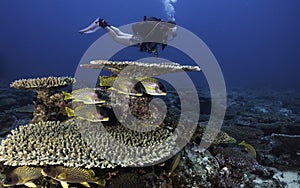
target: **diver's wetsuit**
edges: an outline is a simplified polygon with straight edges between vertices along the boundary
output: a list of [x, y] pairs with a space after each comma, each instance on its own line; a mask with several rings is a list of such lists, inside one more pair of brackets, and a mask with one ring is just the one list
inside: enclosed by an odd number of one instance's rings
[[[161, 45], [162, 49], [165, 48], [168, 35], [166, 34], [169, 28], [167, 25], [169, 23], [153, 17], [148, 18], [144, 17], [144, 21], [136, 23], [132, 25], [132, 29], [134, 34], [129, 34], [123, 32], [117, 28], [108, 24], [104, 19], [98, 18], [89, 26], [84, 29], [78, 32], [82, 34], [88, 33], [92, 33], [96, 31], [100, 28], [104, 28], [113, 39], [114, 40], [119, 43], [128, 46], [134, 46], [139, 47], [141, 52], [147, 51], [156, 55], [157, 55], [158, 46]], [[173, 27], [176, 25], [173, 23]]]

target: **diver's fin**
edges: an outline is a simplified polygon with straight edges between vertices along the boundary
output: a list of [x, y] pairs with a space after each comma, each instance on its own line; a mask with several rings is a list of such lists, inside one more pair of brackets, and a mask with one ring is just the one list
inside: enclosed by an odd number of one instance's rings
[[65, 107], [65, 111], [66, 111], [68, 117], [73, 117], [74, 115], [74, 110], [68, 107]]
[[60, 182], [62, 187], [64, 188], [68, 188], [69, 186], [67, 182], [63, 181]]
[[37, 185], [30, 181], [28, 183], [27, 181], [24, 185], [31, 188], [36, 188], [37, 186]]
[[86, 187], [90, 188], [90, 184], [89, 186], [88, 182], [80, 182], [80, 184]]
[[62, 91], [62, 93], [64, 96], [64, 100], [71, 100], [72, 98], [72, 94], [67, 92]]

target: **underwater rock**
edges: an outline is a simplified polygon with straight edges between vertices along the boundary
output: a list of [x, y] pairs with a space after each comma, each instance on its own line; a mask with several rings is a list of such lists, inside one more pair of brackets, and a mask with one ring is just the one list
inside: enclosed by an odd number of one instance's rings
[[0, 107], [3, 108], [11, 107], [11, 106], [16, 104], [17, 102], [18, 101], [14, 98], [4, 98], [0, 99]]
[[20, 113], [31, 113], [31, 115], [34, 111], [34, 105], [29, 104], [25, 106], [22, 106], [18, 108], [13, 109], [15, 112]]
[[214, 135], [210, 135], [204, 132], [206, 131], [207, 126], [201, 125], [199, 124], [196, 129], [191, 141], [199, 145], [201, 141], [208, 143], [210, 143], [214, 145], [223, 144], [231, 144], [236, 142], [236, 139], [227, 134], [227, 133], [220, 130], [216, 130], [216, 132], [218, 132], [215, 138], [209, 138]]
[[245, 177], [245, 173], [253, 173], [262, 175], [264, 177], [268, 177], [270, 174], [268, 170], [264, 167], [259, 164], [258, 163], [254, 158], [246, 153], [242, 152], [237, 148], [231, 148], [215, 147], [217, 148], [213, 148], [212, 152], [213, 154], [216, 158], [220, 166], [219, 178], [219, 182], [215, 182], [215, 186], [220, 187], [237, 187], [242, 185], [246, 181], [247, 175]]
[[299, 176], [299, 172], [297, 172], [297, 169], [285, 169], [279, 170], [275, 168], [270, 168], [270, 169], [273, 173], [271, 177], [269, 178], [264, 178], [256, 176], [255, 177], [252, 173], [251, 181], [248, 181], [246, 185], [250, 186], [251, 187], [259, 187], [276, 188], [280, 187], [289, 188], [294, 188], [299, 187], [300, 183]]
[[180, 162], [178, 168], [178, 170], [175, 170], [179, 179], [181, 179], [180, 183], [181, 182], [183, 183], [182, 187], [212, 187], [212, 180], [216, 178], [218, 174], [219, 169], [219, 165], [216, 159], [212, 156], [208, 150], [206, 150], [202, 152], [197, 148], [198, 146], [191, 145], [187, 145], [185, 148], [185, 153]]
[[269, 151], [263, 155], [261, 160], [265, 163], [267, 163], [270, 165], [274, 166], [279, 165], [283, 165], [292, 167], [296, 166], [300, 166], [299, 156], [300, 154], [300, 145], [294, 143], [300, 143], [300, 135], [296, 135], [278, 134], [274, 133], [270, 136], [266, 136], [260, 139], [263, 140], [270, 147]]
[[117, 175], [117, 176], [112, 179], [111, 184], [107, 187], [114, 188], [125, 188], [129, 187], [136, 188], [145, 187], [149, 187], [145, 185], [145, 179], [138, 174], [134, 172], [124, 172], [126, 173], [121, 173]]
[[225, 132], [229, 135], [235, 138], [238, 142], [244, 140], [256, 140], [260, 137], [264, 135], [264, 132], [261, 130], [257, 128], [242, 126], [223, 126], [222, 125], [221, 130]]

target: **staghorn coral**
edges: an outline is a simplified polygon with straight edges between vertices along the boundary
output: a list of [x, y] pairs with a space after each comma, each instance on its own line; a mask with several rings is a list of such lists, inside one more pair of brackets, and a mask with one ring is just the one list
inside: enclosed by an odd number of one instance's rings
[[63, 95], [57, 93], [50, 96], [50, 91], [56, 89], [67, 86], [75, 82], [75, 79], [70, 77], [45, 77], [41, 78], [23, 79], [12, 82], [9, 86], [18, 89], [24, 89], [33, 90], [37, 92], [37, 94], [33, 101], [34, 105], [34, 109], [33, 118], [30, 123], [42, 122], [54, 120], [65, 120], [66, 118], [64, 110], [65, 103], [63, 99]]
[[141, 62], [125, 61], [121, 62], [104, 60], [95, 60], [90, 62], [90, 64], [81, 64], [80, 67], [98, 69], [102, 69], [107, 70], [113, 73], [118, 74], [123, 70], [124, 70], [126, 66], [126, 73], [122, 71], [122, 76], [136, 77], [145, 76], [152, 76], [170, 73], [174, 72], [191, 71], [200, 71], [200, 68], [197, 66], [193, 66], [181, 65], [177, 63], [168, 62], [164, 63], [147, 63]]
[[[173, 137], [168, 137], [171, 133], [167, 130], [160, 129], [146, 134], [132, 131], [120, 126], [109, 127], [104, 131], [105, 127], [98, 124], [94, 124], [84, 121], [79, 122], [72, 119], [62, 123], [51, 121], [25, 125], [13, 130], [1, 144], [0, 151], [0, 161], [9, 166], [38, 165], [62, 165], [67, 167], [102, 168], [113, 168], [117, 165], [127, 166], [140, 165], [156, 162], [172, 154], [174, 142], [169, 140]], [[136, 147], [126, 147], [125, 144]], [[172, 143], [165, 146], [163, 143]], [[112, 142], [114, 138], [117, 142]], [[122, 143], [119, 145], [115, 143]]]
[[55, 77], [50, 76], [50, 77], [35, 78], [27, 79], [20, 79], [15, 81], [10, 84], [10, 88], [11, 87], [18, 89], [40, 90], [45, 90], [63, 87], [67, 86], [74, 83], [75, 81], [75, 79], [70, 77]]

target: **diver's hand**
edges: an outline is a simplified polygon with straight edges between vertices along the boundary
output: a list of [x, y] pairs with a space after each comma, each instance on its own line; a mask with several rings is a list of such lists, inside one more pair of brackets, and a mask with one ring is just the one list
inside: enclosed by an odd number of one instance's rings
[[97, 18], [92, 24], [87, 27], [83, 29], [78, 31], [80, 34], [87, 34], [96, 32], [97, 30], [101, 28], [99, 25], [99, 18]]

